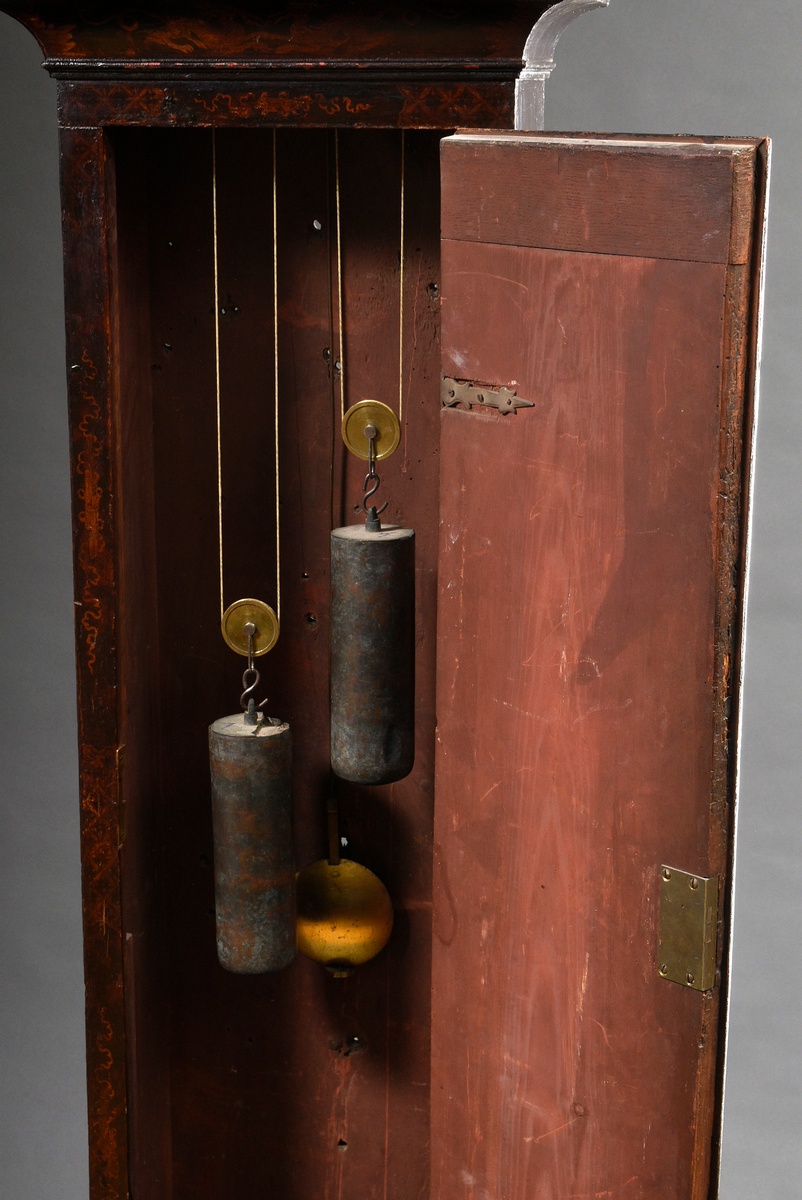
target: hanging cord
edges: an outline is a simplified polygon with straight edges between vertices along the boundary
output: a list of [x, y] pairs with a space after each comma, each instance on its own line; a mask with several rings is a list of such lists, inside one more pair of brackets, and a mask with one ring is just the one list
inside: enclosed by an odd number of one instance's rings
[[279, 405], [279, 313], [278, 290], [278, 237], [277, 214], [277, 132], [274, 127], [272, 139], [273, 179], [272, 197], [273, 203], [273, 275], [274, 359], [274, 430], [275, 452], [275, 497], [276, 513], [275, 518], [276, 540], [276, 615], [280, 626], [281, 614], [280, 519]]
[[[339, 139], [339, 130], [334, 130], [335, 161], [336, 264], [337, 268], [338, 338], [338, 357], [337, 362], [340, 391], [340, 419], [344, 419], [346, 408], [343, 302], [343, 273]], [[398, 372], [398, 413], [399, 425], [403, 425], [404, 379], [404, 311], [405, 255], [406, 161], [405, 131], [401, 130], [400, 167], [399, 305]]]
[[[332, 368], [334, 359], [334, 305], [335, 267], [332, 260], [331, 237], [328, 231], [332, 210], [333, 199], [332, 166], [332, 148], [333, 138], [329, 135], [326, 140], [326, 209], [328, 245], [327, 249], [328, 285], [327, 293], [328, 303], [328, 326], [331, 337], [331, 344], [324, 352], [327, 363]], [[329, 502], [329, 527], [333, 528], [335, 524], [335, 496], [336, 453], [337, 440], [332, 435], [329, 440], [329, 486], [328, 490]], [[331, 411], [333, 412], [336, 384], [334, 371], [330, 368], [329, 373]]]
[[404, 307], [405, 233], [405, 131], [401, 129], [401, 167], [400, 190], [400, 256], [399, 279], [399, 381], [398, 412], [399, 424], [403, 429], [403, 408], [404, 388], [403, 384], [404, 366]]
[[[219, 262], [218, 211], [218, 187], [216, 130], [212, 130], [212, 202], [213, 226], [214, 307], [215, 373], [217, 464], [219, 600], [221, 621], [225, 612], [223, 513], [222, 430]], [[280, 465], [279, 434], [279, 336], [277, 192], [277, 153], [276, 132], [274, 128], [272, 139], [272, 217], [274, 360], [274, 431], [275, 453], [275, 518], [276, 540], [276, 615], [280, 627], [281, 609]]]
[[334, 134], [335, 160], [335, 198], [336, 232], [337, 281], [338, 317], [338, 360], [335, 366], [339, 366], [340, 407], [341, 423], [345, 414], [345, 370], [344, 347], [343, 306], [343, 281], [342, 258], [340, 169], [339, 152], [339, 131], [335, 129]]
[[212, 187], [213, 235], [214, 301], [215, 373], [216, 407], [218, 530], [219, 595], [221, 622], [224, 614], [224, 575], [222, 463], [221, 408], [220, 325], [219, 286], [218, 241], [217, 172], [216, 130], [212, 129]]

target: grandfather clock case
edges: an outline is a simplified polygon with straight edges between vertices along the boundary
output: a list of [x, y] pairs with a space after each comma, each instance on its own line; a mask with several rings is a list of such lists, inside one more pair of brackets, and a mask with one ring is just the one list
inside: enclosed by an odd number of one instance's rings
[[[767, 146], [759, 140], [542, 134], [543, 92], [562, 27], [604, 1], [381, 4], [294, 2], [114, 7], [3, 1], [38, 39], [58, 86], [62, 162], [79, 705], [91, 1188], [92, 1200], [705, 1200], [715, 1195], [724, 1049], [743, 603]], [[260, 669], [271, 706], [292, 724], [295, 859], [300, 867], [325, 854], [329, 783], [330, 529], [357, 521], [365, 464], [346, 451], [340, 413], [367, 397], [401, 408], [401, 444], [380, 466], [387, 518], [416, 529], [415, 766], [404, 780], [379, 787], [336, 783], [346, 853], [382, 878], [394, 903], [395, 930], [382, 954], [342, 979], [303, 957], [272, 975], [232, 975], [217, 963], [207, 726], [238, 704], [242, 664], [220, 638], [221, 559], [225, 598], [274, 595], [280, 522], [281, 638]]]

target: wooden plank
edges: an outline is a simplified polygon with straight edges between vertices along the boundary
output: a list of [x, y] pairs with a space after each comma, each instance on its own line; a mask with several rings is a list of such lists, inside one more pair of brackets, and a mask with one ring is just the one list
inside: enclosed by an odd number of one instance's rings
[[156, 592], [152, 388], [152, 363], [150, 347], [148, 180], [141, 133], [110, 138], [117, 195], [115, 252], [112, 275], [115, 282], [114, 327], [115, 375], [112, 393], [117, 434], [115, 449], [116, 493], [119, 510], [117, 635], [120, 732], [119, 772], [122, 812], [119, 836], [128, 1054], [129, 1187], [138, 1200], [149, 1200], [164, 1193], [169, 1179], [170, 1146], [169, 1099], [169, 1029], [163, 1005], [168, 950], [164, 933], [165, 890], [161, 856], [163, 814], [158, 759], [151, 751], [158, 741], [159, 624]]
[[[442, 227], [445, 238], [556, 249], [722, 263], [748, 263], [750, 254], [754, 161], [754, 144], [734, 141], [590, 139], [501, 134], [484, 136], [467, 134], [445, 139], [442, 144], [443, 183]], [[733, 196], [743, 198], [746, 219], [732, 220]], [[733, 188], [733, 172], [749, 176]], [[492, 146], [492, 169], [488, 169], [488, 151]]]
[[119, 845], [122, 818], [118, 769], [119, 732], [117, 703], [116, 614], [117, 594], [116, 543], [118, 509], [115, 501], [114, 466], [107, 449], [114, 441], [114, 362], [112, 346], [113, 285], [110, 273], [115, 237], [113, 169], [103, 132], [95, 128], [61, 133], [69, 408], [72, 474], [74, 571], [81, 809], [81, 836], [87, 1043], [87, 1085], [91, 1200], [126, 1200], [128, 1194], [127, 1079]]
[[[739, 530], [746, 318], [753, 302], [747, 273], [716, 262], [674, 261], [674, 231], [667, 220], [671, 253], [647, 257], [540, 249], [537, 223], [521, 247], [453, 240], [443, 243], [443, 373], [513, 387], [537, 406], [506, 418], [483, 409], [443, 412], [437, 783], [432, 1035], [432, 1198], [438, 1200], [485, 1194], [516, 1200], [595, 1194], [698, 1200], [709, 1193], [719, 990], [701, 994], [660, 980], [655, 959], [660, 865], [666, 861], [699, 873], [727, 875], [730, 798], [727, 776], [728, 699], [740, 587], [732, 553]], [[505, 191], [510, 180], [488, 155], [485, 171]], [[726, 174], [718, 211], [733, 211], [731, 173]], [[451, 158], [451, 195], [466, 185]]]
[[[763, 139], [757, 149], [754, 234], [750, 278], [751, 303], [739, 323], [737, 308], [731, 323], [731, 346], [725, 347], [725, 360], [733, 360], [729, 373], [728, 408], [732, 409], [723, 448], [723, 460], [741, 466], [734, 474], [723, 473], [723, 487], [720, 494], [720, 524], [734, 529], [739, 517], [738, 544], [727, 546], [727, 559], [734, 569], [730, 611], [723, 614], [725, 622], [732, 622], [736, 648], [730, 665], [721, 657], [722, 667], [728, 666], [729, 728], [720, 732], [727, 737], [729, 729], [740, 731], [744, 653], [746, 637], [746, 591], [748, 582], [758, 398], [762, 316], [762, 293], [765, 283], [765, 264], [771, 143]], [[730, 875], [721, 912], [722, 972], [719, 1029], [719, 1067], [717, 1080], [713, 1163], [720, 1167], [724, 1090], [724, 1065], [727, 1052], [731, 966], [729, 954], [732, 934], [736, 823], [740, 783], [739, 740], [737, 733], [732, 747], [723, 747], [726, 799], [733, 812], [728, 823]], [[740, 388], [744, 389], [743, 420], [737, 421], [737, 399]], [[739, 271], [733, 270], [732, 291], [736, 293]]]

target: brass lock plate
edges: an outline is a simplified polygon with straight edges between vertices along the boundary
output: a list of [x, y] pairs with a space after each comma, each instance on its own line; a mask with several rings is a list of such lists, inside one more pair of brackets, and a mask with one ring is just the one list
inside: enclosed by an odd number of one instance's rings
[[661, 977], [686, 987], [701, 991], [707, 991], [716, 985], [716, 948], [718, 905], [718, 876], [706, 877], [691, 874], [664, 864], [660, 871], [661, 891], [658, 960], [658, 970]]

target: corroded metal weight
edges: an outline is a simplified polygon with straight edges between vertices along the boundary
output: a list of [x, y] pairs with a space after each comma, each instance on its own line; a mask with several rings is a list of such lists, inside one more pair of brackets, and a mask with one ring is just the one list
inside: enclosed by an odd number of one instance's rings
[[246, 975], [277, 971], [288, 965], [296, 955], [295, 869], [292, 840], [291, 803], [291, 733], [287, 723], [274, 724], [260, 716], [256, 724], [248, 724], [242, 713], [217, 720], [209, 729], [212, 786], [217, 945], [219, 961], [228, 970]]
[[409, 773], [414, 763], [414, 687], [415, 563], [413, 530], [389, 526], [373, 532], [360, 525], [333, 530], [331, 537], [331, 758], [333, 771], [342, 779], [363, 784], [379, 784], [397, 781]]

